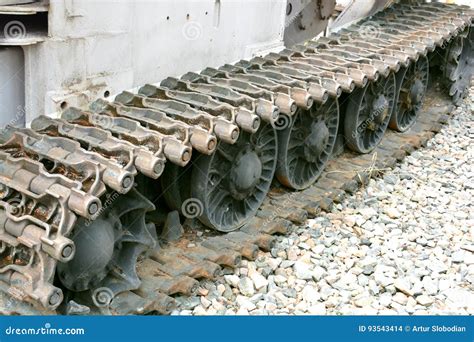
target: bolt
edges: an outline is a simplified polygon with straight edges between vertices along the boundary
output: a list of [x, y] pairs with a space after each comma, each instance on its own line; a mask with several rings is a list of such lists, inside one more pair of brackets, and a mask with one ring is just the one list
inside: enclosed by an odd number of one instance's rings
[[74, 249], [73, 248], [71, 245], [68, 245], [64, 247], [61, 254], [63, 258], [69, 258], [72, 254]]
[[208, 149], [210, 150], [214, 150], [214, 149], [216, 145], [216, 141], [214, 140], [210, 140], [208, 143]]
[[122, 186], [123, 188], [128, 189], [132, 184], [132, 178], [130, 176], [126, 176], [123, 180], [122, 182]]
[[233, 130], [231, 135], [231, 139], [234, 140], [236, 140], [238, 138], [239, 134], [238, 130]]
[[62, 295], [61, 294], [59, 291], [55, 291], [49, 298], [49, 305], [51, 306], [55, 306], [60, 303]]
[[191, 156], [190, 152], [189, 151], [185, 151], [182, 156], [182, 161], [184, 162], [188, 162]]
[[99, 205], [95, 202], [94, 202], [90, 204], [88, 210], [89, 215], [93, 216], [94, 215], [98, 212], [99, 208]]
[[252, 128], [255, 129], [257, 129], [258, 128], [260, 124], [260, 121], [257, 117], [253, 122]]
[[162, 161], [160, 161], [156, 163], [154, 167], [154, 173], [157, 175], [161, 175], [164, 169], [164, 166]]

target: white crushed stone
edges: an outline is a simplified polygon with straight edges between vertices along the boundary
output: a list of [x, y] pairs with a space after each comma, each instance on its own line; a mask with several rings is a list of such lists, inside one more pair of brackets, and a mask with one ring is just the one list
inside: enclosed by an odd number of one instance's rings
[[223, 315], [312, 314], [316, 315], [353, 314], [361, 315], [392, 314], [474, 314], [474, 103], [474, 89], [471, 89], [470, 98], [459, 108], [447, 126], [429, 142], [427, 147], [415, 152], [393, 170], [379, 179], [374, 179], [365, 187], [336, 207], [332, 212], [308, 221], [305, 227], [296, 227], [287, 237], [280, 237], [272, 253], [261, 253], [255, 262], [244, 261], [237, 270], [226, 270], [226, 275], [215, 282], [205, 281], [200, 285], [207, 290], [206, 296], [177, 300], [184, 304], [174, 315]]

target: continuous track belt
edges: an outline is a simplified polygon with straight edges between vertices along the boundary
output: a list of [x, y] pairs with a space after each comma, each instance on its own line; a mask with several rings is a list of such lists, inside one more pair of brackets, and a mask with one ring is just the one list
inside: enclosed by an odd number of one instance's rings
[[[0, 136], [0, 250], [2, 254], [0, 281], [4, 313], [87, 313], [91, 310], [109, 314], [168, 313], [174, 308], [173, 294], [193, 294], [199, 278], [214, 279], [223, 267], [237, 267], [242, 258], [254, 259], [259, 249], [268, 251], [272, 248], [275, 234], [285, 234], [292, 223], [297, 224], [340, 201], [369, 177], [390, 166], [429, 139], [450, 111], [444, 107], [438, 111], [421, 110], [421, 96], [426, 92], [427, 65], [421, 63], [430, 52], [443, 50], [462, 36], [465, 49], [451, 48], [448, 80], [456, 83], [452, 76], [460, 70], [456, 61], [467, 54], [466, 65], [472, 65], [472, 9], [436, 3], [414, 5], [396, 5], [377, 15], [329, 37], [275, 53], [215, 69], [208, 68], [199, 73], [188, 73], [180, 79], [168, 78], [159, 85], [146, 85], [136, 94], [124, 91], [111, 102], [99, 100], [86, 109], [69, 108], [59, 120], [42, 116], [33, 121], [31, 129], [6, 128]], [[333, 145], [327, 150], [310, 145], [321, 157], [306, 155], [307, 163], [316, 166], [302, 181], [286, 163], [288, 156], [281, 148], [283, 138], [293, 139], [279, 132], [278, 166], [271, 154], [245, 154], [240, 172], [252, 171], [248, 165], [261, 165], [262, 173], [255, 177], [260, 193], [242, 211], [246, 214], [221, 229], [211, 216], [200, 221], [223, 232], [244, 226], [238, 231], [197, 240], [190, 231], [179, 241], [158, 249], [155, 227], [145, 221], [155, 206], [134, 188], [143, 178], [158, 179], [168, 170], [185, 170], [197, 156], [194, 150], [209, 158], [219, 152], [235, 157], [227, 150], [261, 137], [265, 150], [269, 132], [282, 131], [281, 120], [287, 118], [293, 125], [311, 115], [336, 118], [316, 125], [315, 130], [328, 138], [323, 143]], [[361, 145], [357, 126], [351, 141], [350, 112], [355, 107], [359, 112], [369, 91], [375, 91], [374, 110], [379, 120], [368, 148]], [[372, 153], [363, 155], [345, 154], [329, 162], [337, 131], [340, 108], [345, 111], [339, 116], [345, 120], [345, 133], [348, 144], [354, 151]], [[86, 264], [76, 261], [75, 252], [86, 259], [95, 253], [85, 248], [92, 236], [99, 241], [111, 241], [113, 248]], [[267, 164], [277, 170], [277, 177], [285, 186], [303, 190], [297, 193], [275, 187], [267, 194], [274, 173], [265, 174]], [[393, 119], [392, 111], [400, 111], [407, 100], [414, 115]], [[361, 28], [369, 24], [375, 25], [378, 33], [367, 36]], [[390, 119], [390, 127], [407, 133], [388, 132], [379, 145]], [[408, 75], [426, 74], [411, 83]], [[454, 96], [459, 89], [451, 85], [449, 95]], [[403, 92], [407, 83], [412, 91]], [[276, 145], [270, 152], [277, 153]]]

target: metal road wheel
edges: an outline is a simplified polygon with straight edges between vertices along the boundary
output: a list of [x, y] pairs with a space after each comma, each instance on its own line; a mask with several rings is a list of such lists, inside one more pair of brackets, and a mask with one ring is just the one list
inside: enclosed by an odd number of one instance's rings
[[390, 120], [389, 127], [400, 132], [405, 132], [415, 123], [419, 112], [422, 107], [428, 84], [429, 74], [429, 62], [427, 57], [420, 57], [420, 59], [406, 68], [402, 68], [396, 75], [397, 83], [397, 98], [395, 107]]
[[57, 270], [60, 286], [70, 291], [69, 296], [84, 291], [89, 291], [93, 303], [97, 306], [107, 306], [114, 296], [123, 291], [134, 290], [140, 286], [141, 282], [136, 273], [136, 264], [139, 257], [148, 251], [156, 247], [157, 241], [155, 226], [145, 223], [145, 216], [147, 212], [154, 210], [154, 205], [136, 190], [132, 190], [127, 194], [110, 193], [104, 200], [104, 208], [99, 218], [93, 221], [79, 219], [72, 236], [76, 249], [75, 257], [69, 262], [58, 264]]
[[227, 232], [237, 229], [253, 217], [267, 195], [276, 169], [277, 151], [277, 139], [275, 130], [271, 125], [265, 124], [254, 134], [243, 132], [236, 144], [232, 145], [220, 142], [215, 153], [209, 156], [199, 156], [193, 165], [191, 192], [192, 197], [183, 202], [182, 211], [183, 215], [189, 217], [197, 217], [203, 224], [218, 231]]
[[315, 105], [309, 110], [305, 110], [299, 109], [297, 113], [291, 119], [287, 117], [287, 126], [278, 130], [278, 149], [277, 178], [284, 185], [291, 188], [299, 190], [306, 188], [314, 183], [321, 174], [333, 151], [335, 145], [339, 123], [339, 108], [337, 99], [332, 98], [323, 105]]
[[344, 131], [346, 142], [349, 148], [358, 153], [369, 153], [380, 143], [387, 128], [395, 104], [396, 83], [395, 76], [392, 74], [386, 78], [382, 78], [375, 82], [370, 83], [363, 88], [359, 88], [349, 96], [344, 121]]
[[453, 39], [447, 48], [443, 61], [442, 68], [444, 77], [449, 88], [449, 94], [455, 104], [459, 104], [468, 93], [472, 76], [474, 72], [474, 27], [469, 27], [464, 33]]

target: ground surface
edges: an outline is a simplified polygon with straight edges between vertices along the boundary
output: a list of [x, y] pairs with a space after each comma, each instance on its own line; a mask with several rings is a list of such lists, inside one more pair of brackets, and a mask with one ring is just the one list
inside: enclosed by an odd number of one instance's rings
[[296, 228], [287, 236], [279, 238], [277, 246], [269, 253], [260, 252], [259, 257], [255, 262], [243, 262], [241, 268], [230, 271], [216, 282], [203, 282], [197, 297], [178, 298], [182, 308], [173, 314], [217, 315], [226, 314], [258, 315], [275, 314], [394, 314], [474, 314], [474, 89], [471, 89], [470, 98], [458, 109], [448, 125], [428, 143], [427, 147], [415, 152], [382, 178], [370, 181], [368, 185], [336, 207], [332, 212], [308, 221], [306, 226]]

